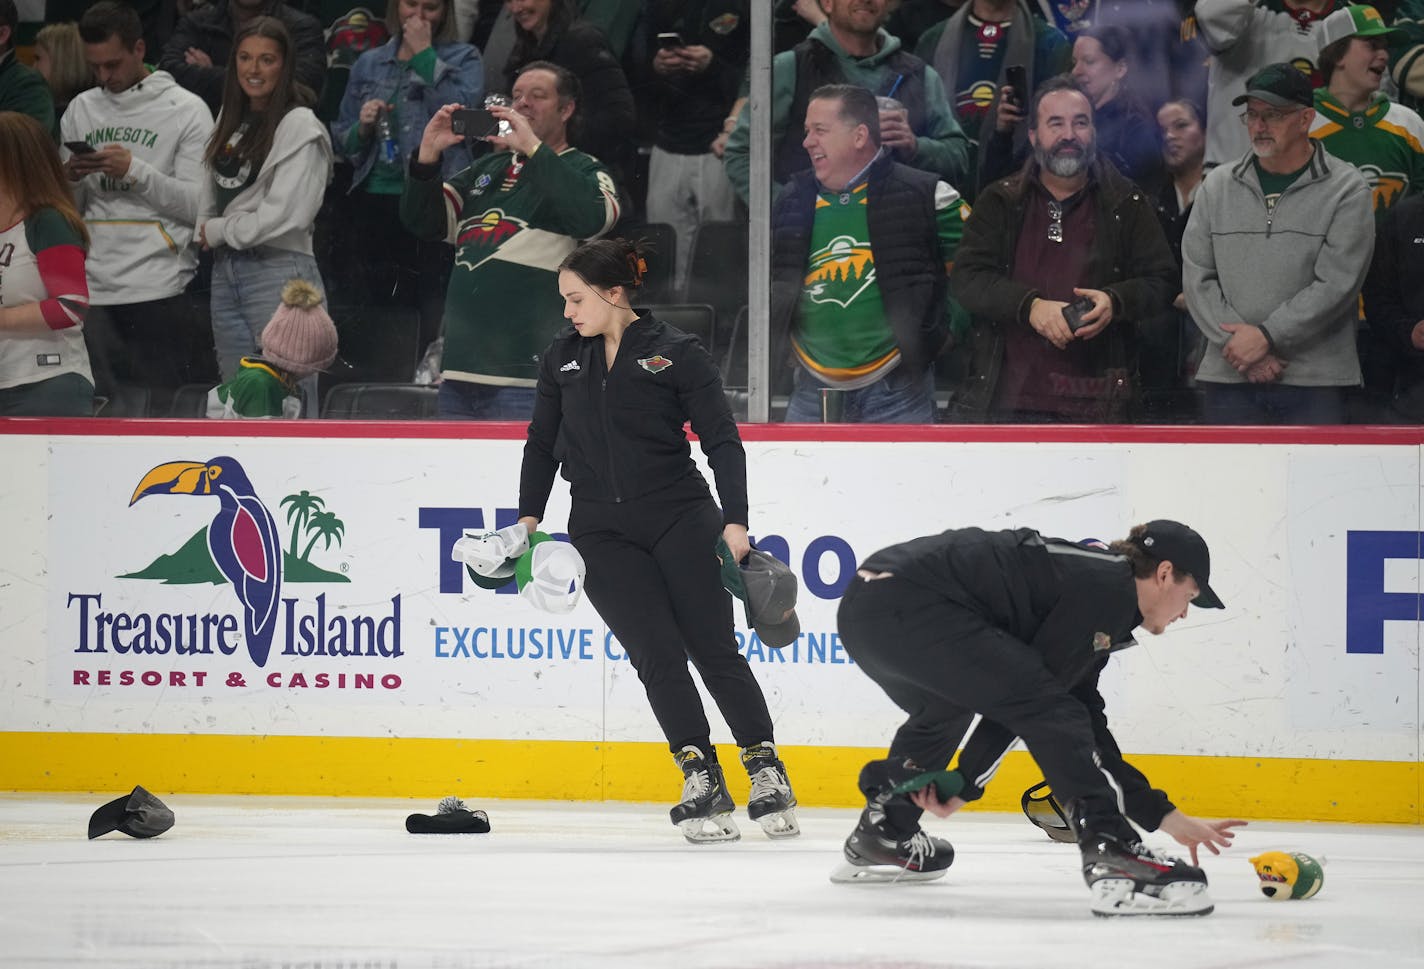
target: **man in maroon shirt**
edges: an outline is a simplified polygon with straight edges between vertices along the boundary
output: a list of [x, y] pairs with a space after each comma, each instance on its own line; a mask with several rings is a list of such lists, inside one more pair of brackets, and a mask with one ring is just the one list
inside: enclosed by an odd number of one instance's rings
[[981, 325], [994, 327], [1002, 345], [1002, 363], [990, 411], [994, 419], [1012, 421], [1121, 421], [1129, 418], [1132, 393], [1134, 325], [1165, 309], [1180, 288], [1180, 276], [1149, 199], [1096, 152], [1092, 103], [1070, 78], [1060, 76], [1041, 85], [1030, 113], [1032, 156], [1019, 173], [986, 186], [966, 225], [951, 282], [951, 292]]

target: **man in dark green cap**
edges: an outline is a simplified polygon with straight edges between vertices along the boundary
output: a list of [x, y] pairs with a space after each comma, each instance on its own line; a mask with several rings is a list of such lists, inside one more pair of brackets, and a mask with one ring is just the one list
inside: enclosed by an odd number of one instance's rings
[[1248, 154], [1210, 171], [1199, 187], [1182, 243], [1184, 296], [1190, 313], [1209, 343], [1196, 378], [1203, 391], [1203, 418], [1211, 424], [1337, 424], [1345, 422], [1344, 388], [1360, 385], [1361, 374], [1356, 345], [1358, 298], [1374, 247], [1374, 216], [1370, 189], [1356, 167], [1332, 157], [1309, 136], [1315, 114], [1312, 83], [1290, 63], [1276, 63], [1257, 71], [1234, 100], [1252, 143]]

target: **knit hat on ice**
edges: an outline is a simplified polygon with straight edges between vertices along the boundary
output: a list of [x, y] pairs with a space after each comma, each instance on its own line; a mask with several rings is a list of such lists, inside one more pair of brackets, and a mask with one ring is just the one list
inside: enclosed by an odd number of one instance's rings
[[337, 356], [338, 335], [334, 324], [322, 305], [323, 294], [304, 279], [292, 279], [282, 288], [282, 303], [262, 332], [262, 358], [298, 377], [303, 377], [328, 368]]

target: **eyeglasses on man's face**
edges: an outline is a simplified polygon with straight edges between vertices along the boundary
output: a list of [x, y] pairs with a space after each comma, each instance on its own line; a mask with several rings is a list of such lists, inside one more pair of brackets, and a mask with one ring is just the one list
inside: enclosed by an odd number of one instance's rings
[[1304, 109], [1282, 110], [1268, 109], [1264, 111], [1249, 109], [1239, 115], [1241, 122], [1248, 127], [1260, 123], [1273, 127], [1284, 120], [1297, 114]]

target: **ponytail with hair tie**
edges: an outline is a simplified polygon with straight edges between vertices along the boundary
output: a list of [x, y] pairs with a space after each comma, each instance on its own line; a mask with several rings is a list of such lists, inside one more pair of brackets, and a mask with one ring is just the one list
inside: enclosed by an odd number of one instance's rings
[[631, 284], [635, 287], [640, 287], [647, 272], [647, 262], [636, 250], [630, 250], [625, 254], [631, 278]]

